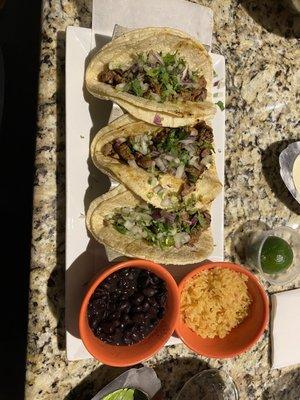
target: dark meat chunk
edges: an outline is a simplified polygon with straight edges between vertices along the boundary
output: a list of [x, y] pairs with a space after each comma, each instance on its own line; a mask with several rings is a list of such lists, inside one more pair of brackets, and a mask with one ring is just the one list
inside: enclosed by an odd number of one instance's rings
[[198, 131], [200, 139], [206, 142], [213, 143], [213, 133], [212, 128], [207, 125], [204, 121], [202, 121], [200, 122], [193, 127]]
[[188, 244], [191, 245], [195, 244], [198, 240], [203, 230], [204, 229], [205, 229], [210, 225], [211, 221], [211, 216], [208, 211], [203, 211], [202, 214], [205, 220], [205, 224], [203, 226], [199, 226], [194, 230], [193, 231], [190, 236], [190, 240], [189, 240]]
[[113, 144], [113, 148], [118, 155], [124, 160], [127, 161], [134, 160], [134, 157], [129, 147], [126, 143], [127, 142], [120, 143], [116, 142]]
[[139, 73], [139, 65], [138, 63], [134, 63], [130, 68], [130, 72], [133, 72], [131, 73], [136, 74], [138, 71]]
[[104, 145], [102, 149], [102, 153], [106, 156], [108, 156], [112, 154], [113, 152], [113, 147], [111, 142], [110, 142], [108, 143], [107, 143]]
[[134, 155], [137, 165], [145, 169], [151, 168], [152, 164], [152, 160], [150, 156], [148, 155], [144, 155], [137, 151], [136, 151]]
[[203, 75], [199, 77], [198, 82], [197, 82], [200, 88], [206, 88], [207, 82]]
[[188, 245], [193, 245], [198, 241], [200, 236], [202, 232], [202, 229], [199, 227], [198, 229], [194, 230], [192, 234], [190, 235], [190, 239], [188, 243]]
[[180, 95], [180, 96], [183, 100], [192, 101], [201, 101], [205, 100], [207, 96], [207, 92], [206, 85], [207, 83], [204, 77], [205, 76], [201, 76], [196, 83], [197, 87], [197, 88], [190, 90], [183, 90]]
[[193, 92], [190, 90], [185, 90], [181, 92], [180, 95], [181, 99], [188, 101], [191, 101], [192, 100]]
[[202, 157], [200, 158], [203, 158], [211, 154], [211, 149], [206, 148], [206, 149], [201, 150], [200, 156]]
[[204, 165], [200, 163], [198, 168], [197, 168], [199, 172], [199, 177], [206, 169], [206, 167]]
[[207, 83], [204, 77], [205, 76], [200, 76], [197, 83], [198, 84], [198, 88], [193, 92], [193, 100], [196, 101], [202, 101], [206, 99], [207, 95], [207, 91], [206, 87]]
[[192, 100], [195, 101], [204, 101], [206, 99], [207, 95], [207, 89], [205, 88], [199, 88], [198, 90], [197, 88], [195, 92], [193, 92], [193, 96]]
[[156, 145], [162, 142], [168, 133], [169, 131], [168, 127], [167, 129], [163, 129], [158, 132], [152, 139], [153, 144]]
[[209, 212], [208, 211], [204, 211], [203, 214], [204, 217], [206, 222], [207, 222], [207, 225], [210, 225], [211, 221], [211, 216]]
[[180, 214], [180, 219], [185, 222], [189, 222], [190, 218], [188, 213], [186, 212], [188, 211], [181, 211]]
[[181, 189], [181, 195], [184, 196], [188, 195], [193, 189], [193, 187], [188, 184], [185, 181]]
[[118, 84], [123, 82], [123, 78], [120, 73], [115, 70], [113, 70], [105, 69], [105, 70], [98, 74], [98, 81], [115, 86]]
[[152, 79], [150, 80], [146, 80], [146, 81], [149, 85], [150, 90], [154, 93], [160, 95], [162, 89], [160, 84]]
[[189, 182], [194, 183], [196, 182], [198, 178], [201, 174], [201, 172], [196, 168], [192, 166], [189, 166], [185, 171]]

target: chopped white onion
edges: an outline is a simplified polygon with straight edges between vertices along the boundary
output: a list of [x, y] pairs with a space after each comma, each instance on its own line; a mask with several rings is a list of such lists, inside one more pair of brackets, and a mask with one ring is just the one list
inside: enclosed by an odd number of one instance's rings
[[164, 207], [168, 207], [172, 205], [171, 199], [167, 197], [168, 198], [163, 199], [161, 203], [161, 206]]
[[186, 66], [183, 72], [181, 79], [184, 80], [187, 74], [188, 70], [188, 66]]
[[131, 230], [133, 228], [134, 224], [134, 223], [128, 220], [126, 220], [124, 224], [124, 227], [129, 230]]
[[115, 88], [116, 90], [123, 91], [124, 88], [126, 84], [124, 83], [119, 83], [121, 84], [117, 84]]
[[149, 84], [147, 83], [145, 83], [141, 81], [140, 83], [141, 89], [145, 92], [148, 90], [149, 86]]
[[130, 166], [134, 168], [138, 168], [138, 165], [137, 165], [135, 160], [128, 160], [129, 167]]
[[154, 176], [152, 176], [149, 181], [150, 186], [153, 187], [157, 185], [158, 183], [158, 181], [156, 177]]
[[188, 145], [184, 145], [184, 147], [189, 153], [191, 157], [196, 154], [196, 150], [197, 150], [195, 146], [196, 145], [189, 144]]
[[173, 156], [169, 155], [164, 155], [164, 159], [166, 159], [168, 161], [174, 161], [175, 160]]
[[192, 156], [189, 161], [189, 164], [193, 166], [195, 166], [196, 162], [197, 164], [198, 157], [196, 156]]
[[156, 187], [155, 186], [153, 190], [156, 194], [157, 193], [161, 191], [162, 188], [163, 190], [162, 186], [158, 185]]
[[157, 166], [161, 171], [165, 171], [166, 169], [166, 168], [162, 160], [160, 159], [162, 158], [156, 158], [155, 162]]
[[189, 242], [190, 238], [190, 237], [187, 233], [181, 232], [177, 233], [174, 236], [175, 247], [178, 248], [179, 248], [183, 245]]
[[205, 156], [201, 161], [201, 163], [205, 165], [206, 168], [209, 168], [212, 163], [213, 159], [212, 155], [207, 155], [209, 156]]
[[197, 162], [196, 161], [193, 165], [196, 169], [201, 170], [202, 169], [201, 165]]
[[194, 143], [196, 139], [196, 137], [193, 137], [193, 138], [182, 140], [181, 139], [181, 143], [185, 145], [189, 145]]
[[157, 60], [160, 64], [163, 64], [163, 60], [157, 52], [153, 51], [153, 53], [152, 53]]
[[150, 97], [154, 100], [158, 102], [162, 101], [161, 100], [161, 98], [158, 94], [151, 91], [150, 93]]
[[184, 173], [185, 166], [182, 164], [180, 164], [177, 169], [176, 172], [175, 177], [178, 178], [182, 178], [182, 177]]

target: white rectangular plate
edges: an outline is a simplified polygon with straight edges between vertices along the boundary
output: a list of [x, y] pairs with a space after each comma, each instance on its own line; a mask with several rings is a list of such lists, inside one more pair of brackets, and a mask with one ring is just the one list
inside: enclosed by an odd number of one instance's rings
[[[104, 248], [89, 237], [86, 229], [84, 215], [91, 201], [108, 190], [110, 186], [109, 179], [95, 168], [92, 163], [89, 154], [90, 143], [99, 129], [107, 124], [111, 113], [112, 103], [92, 98], [84, 89], [84, 75], [86, 59], [90, 51], [91, 37], [91, 30], [86, 28], [68, 27], [66, 43], [66, 203], [66, 310], [67, 358], [72, 361], [91, 357], [79, 338], [78, 327], [78, 316], [82, 297], [91, 278], [104, 267], [108, 265], [108, 261]], [[223, 221], [224, 195], [223, 190], [215, 200], [212, 207], [212, 228], [215, 247], [210, 259], [223, 261]], [[224, 175], [225, 112], [218, 110], [213, 122], [216, 150], [216, 161], [219, 177], [223, 184]], [[211, 54], [217, 76], [213, 79], [221, 83], [213, 89], [215, 101], [225, 101], [225, 64], [223, 56]], [[178, 339], [171, 338], [168, 344], [178, 343]], [[108, 40], [104, 38], [103, 43]]]

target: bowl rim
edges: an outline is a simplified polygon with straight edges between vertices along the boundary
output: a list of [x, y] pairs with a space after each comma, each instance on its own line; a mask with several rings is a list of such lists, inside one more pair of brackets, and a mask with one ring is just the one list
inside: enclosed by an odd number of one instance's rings
[[[135, 259], [120, 262], [109, 267], [97, 274], [91, 281], [84, 295], [81, 305], [79, 315], [79, 322], [78, 320], [80, 338], [89, 353], [97, 360], [110, 366], [117, 367], [123, 367], [132, 366], [147, 360], [155, 354], [164, 346], [175, 330], [176, 323], [179, 316], [179, 295], [177, 283], [171, 273], [167, 269], [160, 265], [149, 260]], [[154, 351], [145, 350], [143, 357], [138, 357], [131, 362], [124, 361], [124, 359], [117, 362], [111, 361], [106, 356], [102, 359], [95, 353], [94, 348], [89, 347], [86, 343], [86, 336], [84, 332], [84, 328], [86, 325], [86, 314], [88, 303], [97, 286], [110, 275], [115, 272], [126, 267], [141, 268], [151, 270], [154, 274], [157, 270], [165, 277], [163, 278], [167, 284], [169, 290], [173, 293], [175, 302], [172, 306], [175, 312], [174, 316], [168, 323], [169, 327], [168, 331], [170, 332], [169, 336], [159, 342]]]
[[260, 282], [256, 276], [251, 272], [245, 268], [237, 264], [229, 262], [217, 261], [210, 261], [197, 267], [184, 276], [178, 285], [179, 299], [180, 300], [182, 290], [184, 285], [195, 275], [205, 270], [216, 268], [225, 268], [240, 272], [246, 275], [254, 282], [263, 301], [264, 307], [264, 318], [260, 328], [252, 340], [245, 346], [239, 350], [231, 352], [223, 356], [219, 354], [215, 354], [213, 355], [208, 352], [203, 351], [200, 354], [193, 344], [187, 342], [180, 329], [179, 326], [181, 319], [180, 311], [179, 313], [175, 329], [177, 335], [187, 347], [198, 354], [209, 358], [222, 359], [228, 359], [239, 355], [248, 351], [251, 347], [255, 345], [262, 335], [266, 329], [269, 322], [269, 298], [265, 290]]

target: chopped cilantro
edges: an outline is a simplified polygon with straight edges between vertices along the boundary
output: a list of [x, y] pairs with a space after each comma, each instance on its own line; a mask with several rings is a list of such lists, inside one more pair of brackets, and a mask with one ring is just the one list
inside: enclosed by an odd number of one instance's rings
[[168, 66], [174, 64], [176, 60], [176, 53], [172, 54], [170, 53], [165, 54], [163, 57], [162, 56], [165, 65]]
[[157, 78], [158, 74], [159, 76], [160, 68], [150, 68], [146, 70], [146, 74], [150, 77], [153, 78]]
[[198, 212], [198, 216], [197, 214], [198, 221], [201, 227], [204, 227], [205, 226], [205, 222], [206, 222], [204, 217], [202, 213], [199, 211]]
[[180, 155], [180, 159], [181, 163], [185, 165], [189, 163], [188, 162], [190, 158], [189, 152], [188, 151], [184, 149], [184, 151], [183, 149]]
[[115, 222], [114, 225], [115, 229], [119, 232], [123, 234], [125, 234], [129, 231], [125, 228], [125, 226], [119, 223]]
[[143, 91], [141, 87], [140, 81], [138, 79], [134, 79], [131, 83], [131, 87], [135, 95], [136, 95], [140, 97], [143, 95]]
[[225, 108], [224, 103], [221, 101], [217, 101], [219, 102], [215, 103], [220, 109], [222, 112]]

